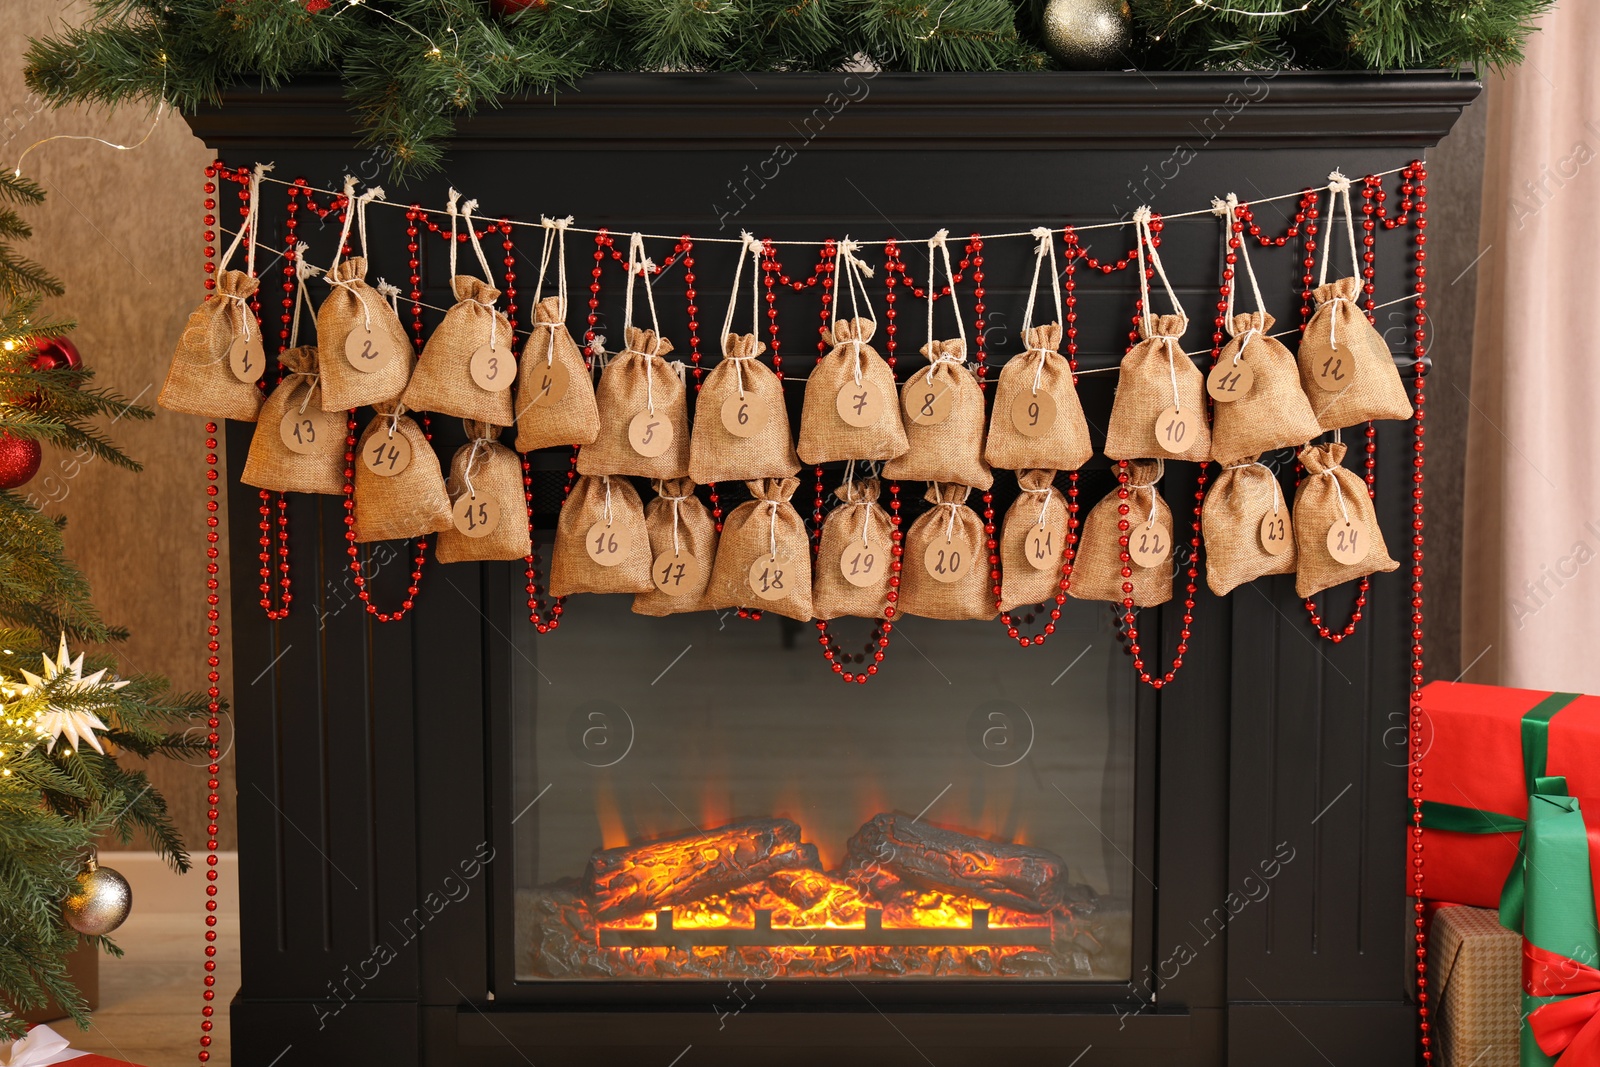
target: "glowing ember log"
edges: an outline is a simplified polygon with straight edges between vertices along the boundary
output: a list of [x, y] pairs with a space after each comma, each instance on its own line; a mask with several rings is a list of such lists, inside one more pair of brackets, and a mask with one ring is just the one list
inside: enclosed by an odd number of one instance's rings
[[696, 831], [647, 842], [593, 852], [585, 878], [592, 915], [603, 922], [695, 900], [744, 886], [784, 870], [821, 868], [815, 846], [801, 841], [801, 827], [787, 819], [748, 819], [703, 832]]
[[1066, 878], [1066, 863], [1046, 850], [998, 842], [926, 824], [901, 813], [881, 813], [868, 822], [849, 840], [845, 864], [846, 872], [884, 871], [911, 883], [975, 897], [1024, 911], [1043, 912], [1058, 904]]

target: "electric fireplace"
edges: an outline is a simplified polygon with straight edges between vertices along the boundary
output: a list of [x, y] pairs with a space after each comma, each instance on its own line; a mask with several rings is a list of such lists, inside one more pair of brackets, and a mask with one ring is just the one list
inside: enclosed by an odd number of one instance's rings
[[[900, 618], [881, 662], [871, 619], [835, 623], [840, 673], [879, 668], [869, 684], [842, 684], [809, 625], [735, 610], [647, 619], [622, 596], [575, 596], [549, 634], [530, 624], [524, 564], [426, 564], [416, 605], [401, 622], [377, 622], [349, 572], [340, 498], [290, 497], [281, 513], [238, 480], [252, 427], [227, 429], [233, 656], [238, 743], [243, 982], [232, 1004], [234, 1062], [249, 1067], [347, 1062], [426, 1065], [946, 1063], [1263, 1064], [1295, 1060], [1407, 1065], [1414, 1050], [1404, 836], [1409, 599], [1407, 571], [1373, 578], [1358, 628], [1338, 644], [1317, 638], [1288, 576], [1262, 579], [1217, 599], [1200, 584], [1186, 637], [1182, 565], [1173, 603], [1138, 613], [1141, 654], [1158, 676], [1181, 653], [1182, 670], [1160, 691], [1141, 683], [1112, 607], [1068, 598], [1046, 646], [1022, 650], [1001, 624]], [[1298, 203], [1266, 196], [1403, 166], [1443, 135], [1478, 85], [1443, 74], [1359, 75], [598, 75], [554, 99], [515, 101], [460, 125], [446, 169], [389, 198], [441, 205], [450, 185], [481, 201], [483, 218], [575, 214], [585, 226], [730, 236], [900, 238], [916, 276], [915, 244], [945, 224], [955, 235], [1118, 220], [1144, 202], [1173, 215], [1235, 191], [1268, 234], [1283, 232]], [[275, 176], [330, 190], [349, 172], [379, 182], [387, 161], [358, 151], [337, 87], [300, 83], [276, 93], [234, 93], [190, 122], [231, 166], [275, 161]], [[1084, 271], [1075, 292], [1082, 400], [1099, 445], [1135, 299], [1133, 277]], [[1221, 253], [1216, 218], [1169, 218], [1160, 251], [1193, 318], [1186, 346], [1205, 353]], [[657, 284], [664, 335], [688, 339], [696, 285], [703, 348], [732, 277], [736, 246], [697, 247]], [[1033, 259], [1027, 241], [985, 249], [985, 338], [993, 366], [1015, 352]], [[1376, 229], [1378, 323], [1410, 376], [1411, 286], [1409, 232]], [[1410, 522], [1410, 424], [1379, 423], [1373, 440], [1377, 516], [1394, 547]], [[818, 324], [816, 290], [778, 292], [785, 375], [807, 374]], [[1267, 307], [1282, 325], [1298, 323], [1303, 248], [1256, 252]], [[527, 476], [544, 569], [569, 455], [535, 452]], [[413, 551], [398, 542], [362, 549], [367, 592], [385, 611], [405, 598]], [[259, 604], [271, 536], [285, 517], [295, 594], [288, 618], [267, 620]], [[374, 209], [370, 275], [405, 283], [409, 240], [399, 211]], [[448, 304], [444, 244], [423, 231], [415, 283], [429, 305]], [[484, 242], [511, 260], [526, 309], [540, 250], [523, 231]], [[1195, 465], [1175, 463], [1161, 484], [1181, 538], [1195, 507]], [[607, 260], [594, 328], [620, 336], [621, 271]], [[294, 234], [328, 260], [338, 221], [300, 210]], [[923, 343], [923, 303], [902, 294], [897, 324], [903, 357]], [[580, 319], [597, 247], [572, 243], [568, 265]], [[281, 188], [262, 202], [261, 241], [284, 247], [287, 215]], [[1077, 481], [1083, 513], [1116, 484], [1098, 455]], [[1133, 247], [1126, 231], [1084, 235], [1109, 264]], [[434, 418], [434, 447], [445, 458], [465, 439], [458, 424]], [[1355, 594], [1345, 586], [1320, 599], [1339, 626]], [[1049, 622], [1048, 604], [1020, 610], [1029, 633]], [[993, 490], [997, 516], [1018, 492], [1008, 475]], [[923, 508], [919, 486], [901, 495], [907, 525]], [[1292, 490], [1292, 454], [1268, 456]], [[719, 486], [725, 511], [746, 498], [741, 487]], [[796, 504], [811, 510], [809, 467]]]

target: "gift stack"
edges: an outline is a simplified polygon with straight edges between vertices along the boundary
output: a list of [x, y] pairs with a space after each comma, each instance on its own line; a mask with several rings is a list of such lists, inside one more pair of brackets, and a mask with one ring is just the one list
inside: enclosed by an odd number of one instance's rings
[[1447, 1067], [1504, 1065], [1580, 1067], [1600, 1066], [1600, 934], [1597, 929], [1595, 878], [1600, 875], [1600, 697], [1437, 682], [1424, 689], [1423, 836], [1426, 892], [1439, 905], [1433, 913], [1429, 960], [1438, 1061]]

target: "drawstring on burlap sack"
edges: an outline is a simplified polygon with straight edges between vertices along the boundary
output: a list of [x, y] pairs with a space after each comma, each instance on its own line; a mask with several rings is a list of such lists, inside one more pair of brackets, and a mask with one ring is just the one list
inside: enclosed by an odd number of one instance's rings
[[[1265, 309], [1263, 297], [1250, 260], [1248, 240], [1241, 240], [1239, 249], [1246, 275], [1250, 283], [1256, 311], [1251, 317], [1251, 325], [1241, 334], [1234, 333], [1235, 299], [1237, 288], [1237, 276], [1228, 286], [1226, 315], [1224, 325], [1230, 336], [1240, 336], [1241, 342], [1231, 360], [1234, 365], [1238, 364], [1246, 348], [1255, 336], [1266, 336], [1258, 324], [1262, 322]], [[1225, 217], [1226, 223], [1222, 229], [1224, 256], [1230, 251], [1230, 239], [1239, 204], [1236, 194], [1230, 192], [1224, 200], [1213, 200], [1213, 214]]]
[[[260, 183], [263, 175], [273, 169], [273, 164], [256, 164], [248, 183], [248, 211], [246, 223], [236, 230], [233, 240], [226, 250], [217, 268], [219, 274], [225, 271], [234, 253], [248, 235], [246, 274], [255, 277], [255, 259], [258, 227]], [[215, 294], [225, 300], [230, 301], [237, 320], [239, 336], [247, 336], [249, 315], [248, 298], [231, 292], [220, 291]], [[225, 350], [214, 362], [226, 362], [229, 358], [229, 352]]]
[[1043, 497], [1043, 503], [1038, 517], [1037, 524], [1041, 529], [1045, 528], [1050, 506], [1056, 494], [1053, 484], [1040, 488], [1031, 488], [1019, 484], [1019, 492]]
[[1173, 411], [1181, 413], [1181, 399], [1176, 368], [1177, 357], [1184, 354], [1177, 344], [1177, 338], [1169, 334], [1157, 335], [1153, 334], [1155, 318], [1151, 311], [1150, 293], [1146, 276], [1146, 256], [1148, 248], [1149, 263], [1155, 270], [1173, 306], [1175, 313], [1182, 321], [1179, 333], [1187, 328], [1188, 319], [1162, 265], [1150, 226], [1153, 212], [1146, 206], [1141, 206], [1133, 213], [1136, 227], [1142, 322], [1145, 335], [1165, 342], [1169, 364], [1169, 372], [1173, 393]]
[[[860, 303], [866, 303], [866, 319], [876, 327], [876, 320], [864, 280], [874, 276], [873, 269], [857, 255], [861, 245], [847, 236], [837, 247], [845, 263], [845, 280], [851, 303], [852, 321], [861, 318]], [[859, 330], [852, 329], [850, 341], [853, 346], [854, 361], [853, 374], [855, 385], [860, 386], [863, 379], [863, 368], [862, 343]], [[859, 303], [857, 295], [858, 288], [860, 294]]]
[[[1038, 241], [1033, 276], [1028, 300], [1025, 309], [1021, 335], [1026, 339], [1033, 324], [1033, 316], [1042, 268], [1047, 259], [1053, 259], [1053, 230], [1042, 226], [1029, 231]], [[1037, 396], [1048, 356], [1052, 350], [1042, 347], [1025, 349], [1028, 353], [1037, 352], [1038, 358], [1032, 386], [1032, 395]], [[1052, 270], [1052, 287], [1056, 308], [1056, 323], [1066, 327], [1060, 286], [1055, 281], [1054, 270]]]
[[664, 492], [665, 482], [659, 481], [654, 484], [659, 499], [670, 502], [672, 506], [672, 518], [673, 550], [675, 558], [681, 555], [680, 524], [680, 505], [685, 501], [692, 498], [692, 493], [679, 496], [669, 496]]
[[538, 276], [531, 307], [538, 307], [542, 296], [542, 289], [553, 250], [557, 261], [558, 295], [558, 309], [556, 322], [535, 321], [534, 327], [548, 329], [546, 351], [547, 367], [554, 364], [556, 328], [564, 325], [568, 309], [568, 285], [565, 258], [565, 238], [567, 230], [574, 220], [572, 216], [556, 219], [541, 215], [541, 225], [545, 231]]
[[1131, 492], [1144, 490], [1150, 492], [1150, 510], [1144, 527], [1148, 530], [1154, 526], [1157, 513], [1157, 504], [1158, 496], [1155, 487], [1164, 475], [1164, 459], [1155, 458], [1156, 472], [1149, 483], [1143, 484], [1128, 483], [1128, 488]]
[[[343, 258], [343, 251], [350, 234], [352, 221], [357, 222], [362, 258], [365, 259], [368, 253], [366, 215], [367, 207], [372, 200], [386, 200], [386, 195], [382, 187], [373, 187], [358, 197], [353, 194], [358, 180], [350, 174], [345, 177], [344, 194], [346, 201], [345, 217], [337, 243], [335, 256], [329, 268], [324, 273], [324, 280], [331, 286], [345, 288], [356, 297], [362, 308], [364, 329], [370, 332], [372, 328], [371, 311], [361, 290], [354, 284], [354, 280], [341, 280], [337, 278], [337, 269]], [[454, 250], [452, 239], [452, 256]]]
[[[1329, 174], [1329, 202], [1327, 212], [1330, 230], [1338, 224], [1334, 209], [1341, 201], [1351, 255], [1352, 273], [1359, 264], [1349, 189], [1352, 182], [1337, 169]], [[1332, 240], [1331, 232], [1324, 241], [1319, 272], [1318, 288], [1326, 285]], [[1336, 315], [1330, 312], [1329, 321], [1330, 332], [1329, 339], [1330, 348], [1337, 351]], [[1343, 302], [1354, 306], [1354, 302], [1341, 295], [1335, 295], [1326, 300], [1329, 304]]]
[[[763, 243], [747, 231], [741, 231], [742, 248], [737, 263], [721, 334], [724, 339], [724, 348], [728, 349], [727, 341], [732, 335], [733, 320], [738, 296], [738, 290], [747, 253], [752, 260], [751, 298], [752, 308], [752, 328], [759, 337], [760, 322], [759, 303], [759, 263], [764, 248]], [[743, 361], [759, 358], [759, 343], [749, 355], [735, 354], [730, 350], [725, 353], [725, 358], [733, 361], [738, 395], [742, 401], [745, 397]]]
[[647, 410], [653, 416], [655, 412], [653, 392], [653, 362], [658, 358], [662, 343], [658, 318], [650, 278], [655, 268], [654, 263], [645, 255], [642, 234], [636, 231], [630, 237], [628, 269], [628, 282], [625, 301], [624, 334], [626, 339], [633, 323], [634, 282], [642, 275], [652, 323], [652, 351], [647, 353], [628, 348], [623, 350], [644, 357], [647, 392]]
[[[1224, 466], [1223, 470], [1239, 470], [1254, 467], [1260, 467], [1271, 475], [1270, 480], [1272, 487], [1272, 507], [1274, 517], [1278, 516], [1285, 503], [1282, 494], [1282, 489], [1272, 468], [1258, 461], [1254, 461], [1247, 463]], [[1343, 511], [1342, 496], [1340, 502]]]
[[[479, 204], [477, 200], [469, 200], [457, 207], [461, 195], [456, 189], [450, 188], [447, 209], [451, 221], [450, 250], [450, 274], [453, 279], [457, 274], [458, 230], [458, 217], [464, 219], [468, 237], [485, 276], [486, 284], [492, 289], [495, 283], [493, 274], [474, 227], [472, 214]], [[498, 315], [493, 301], [484, 301], [471, 296], [470, 300], [489, 312], [491, 327], [488, 346], [491, 352], [496, 349]]]
[[[940, 363], [954, 363], [963, 366], [966, 361], [967, 339], [963, 318], [961, 314], [948, 244], [949, 229], [940, 229], [929, 241], [929, 269], [927, 291], [927, 334], [930, 362], [927, 372], [927, 379], [931, 384], [935, 370]], [[959, 351], [937, 345], [934, 334], [935, 290], [937, 257], [942, 257], [952, 306], [955, 316], [960, 344]]]
[[[320, 269], [308, 261], [305, 255], [310, 246], [305, 242], [296, 242], [296, 262], [295, 266], [296, 290], [288, 346], [289, 352], [297, 348], [302, 306], [315, 319], [316, 311], [312, 304], [306, 280], [320, 273]], [[292, 375], [310, 386], [298, 409], [298, 414], [304, 415], [320, 384], [320, 365], [316, 372], [293, 371]]]

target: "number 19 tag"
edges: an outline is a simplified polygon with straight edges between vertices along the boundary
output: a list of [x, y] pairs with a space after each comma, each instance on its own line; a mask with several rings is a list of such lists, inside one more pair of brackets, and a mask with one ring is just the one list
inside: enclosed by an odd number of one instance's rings
[[847, 582], [857, 587], [868, 587], [879, 583], [886, 572], [890, 552], [888, 548], [870, 543], [864, 545], [860, 538], [852, 538], [840, 558], [840, 570]]

